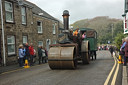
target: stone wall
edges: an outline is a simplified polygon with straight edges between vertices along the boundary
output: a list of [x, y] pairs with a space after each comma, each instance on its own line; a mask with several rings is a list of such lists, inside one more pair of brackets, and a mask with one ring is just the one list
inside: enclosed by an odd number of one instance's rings
[[[5, 9], [4, 2], [5, 0], [3, 0], [3, 7], [4, 21], [4, 25], [5, 41], [5, 45], [6, 55], [6, 59], [7, 65], [8, 65], [12, 64], [17, 63], [18, 51], [18, 46], [23, 43], [22, 36], [24, 35], [28, 37], [28, 42], [30, 45], [31, 41], [33, 43], [34, 47], [36, 50], [37, 52], [38, 42], [39, 40], [43, 41], [44, 48], [46, 45], [46, 39], [50, 39], [51, 41], [52, 44], [53, 42], [53, 40], [57, 40], [58, 36], [58, 24], [57, 20], [54, 20], [39, 16], [40, 15], [34, 15], [32, 11], [32, 7], [26, 6], [26, 12], [27, 20], [27, 24], [25, 25], [22, 24], [21, 19], [21, 6], [20, 6], [12, 0], [8, 0], [6, 1], [11, 1], [13, 2], [14, 13], [14, 21], [15, 22], [11, 23], [6, 22], [5, 17]], [[16, 54], [12, 55], [8, 55], [7, 40], [7, 36], [10, 35], [14, 35], [16, 40], [15, 41], [16, 44], [15, 48]], [[41, 21], [42, 22], [43, 32], [42, 34], [39, 34], [37, 30], [37, 21]], [[53, 24], [57, 23], [56, 28], [56, 34], [54, 34], [52, 33], [53, 29]], [[1, 49], [4, 49], [2, 47], [2, 42], [3, 42], [1, 38]], [[1, 53], [3, 54], [2, 52], [4, 51], [1, 50]], [[1, 28], [1, 23], [0, 26]], [[2, 56], [4, 55], [0, 55]]]

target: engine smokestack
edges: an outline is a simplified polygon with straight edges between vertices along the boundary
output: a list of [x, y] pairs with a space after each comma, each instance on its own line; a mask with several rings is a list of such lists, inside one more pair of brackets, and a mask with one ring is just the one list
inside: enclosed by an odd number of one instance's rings
[[65, 30], [69, 30], [69, 15], [70, 17], [69, 12], [68, 10], [64, 10], [63, 12], [63, 16], [62, 14], [63, 18], [64, 28]]

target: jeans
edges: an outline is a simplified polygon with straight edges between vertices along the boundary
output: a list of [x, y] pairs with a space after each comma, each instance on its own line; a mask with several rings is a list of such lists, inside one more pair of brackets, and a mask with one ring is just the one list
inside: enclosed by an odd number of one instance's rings
[[41, 60], [43, 64], [43, 60], [42, 56], [39, 56], [39, 65], [41, 62]]
[[128, 56], [124, 56], [124, 66], [128, 65], [127, 64], [127, 58], [126, 57]]
[[22, 67], [23, 65], [23, 58], [19, 58], [19, 66]]
[[30, 65], [33, 65], [33, 55], [30, 55]]

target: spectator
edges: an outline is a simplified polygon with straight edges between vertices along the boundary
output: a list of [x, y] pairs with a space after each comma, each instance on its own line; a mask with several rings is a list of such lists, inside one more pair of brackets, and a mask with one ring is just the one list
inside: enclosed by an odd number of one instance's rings
[[36, 50], [34, 48], [34, 52], [33, 61], [34, 64], [36, 61]]
[[109, 51], [110, 51], [112, 58], [113, 56], [113, 46], [110, 46]]
[[100, 46], [100, 50], [102, 50], [102, 46]]
[[[40, 65], [42, 58], [42, 46], [39, 46], [38, 48], [38, 52], [39, 62]], [[42, 62], [43, 64], [43, 61]]]
[[33, 43], [31, 43], [29, 47], [30, 59], [30, 65], [33, 66], [33, 60], [34, 54]]
[[46, 53], [44, 48], [42, 48], [42, 62], [45, 63], [46, 63]]
[[125, 43], [126, 41], [124, 52], [125, 50], [124, 61], [124, 66], [128, 65], [127, 64], [128, 52], [128, 37], [126, 37], [125, 39]]
[[26, 51], [25, 52], [25, 59], [29, 60], [30, 56], [29, 50], [29, 46], [27, 42], [25, 45], [26, 46], [24, 46]]
[[126, 38], [122, 39], [122, 43], [123, 43], [120, 49], [120, 51], [125, 48], [126, 43], [125, 39]]
[[0, 66], [2, 66], [2, 56], [0, 56]]
[[48, 61], [48, 53], [45, 47], [44, 51], [45, 49], [45, 55], [46, 55], [45, 59], [45, 63], [49, 62]]
[[22, 67], [23, 67], [23, 60], [24, 56], [23, 49], [23, 45], [19, 45], [19, 66]]
[[26, 52], [25, 45], [23, 45], [23, 51], [24, 55], [23, 62], [25, 63], [26, 56]]
[[123, 60], [124, 60], [125, 51], [124, 50], [126, 42], [125, 43], [125, 39], [126, 38], [122, 39], [122, 44], [120, 49], [119, 56], [120, 54]]

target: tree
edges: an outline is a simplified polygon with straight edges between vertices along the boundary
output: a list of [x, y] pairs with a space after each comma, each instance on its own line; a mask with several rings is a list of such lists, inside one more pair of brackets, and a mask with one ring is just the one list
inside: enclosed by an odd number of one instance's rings
[[115, 38], [115, 44], [118, 49], [120, 49], [122, 43], [122, 39], [126, 36], [122, 33], [121, 33], [117, 34], [117, 36]]

